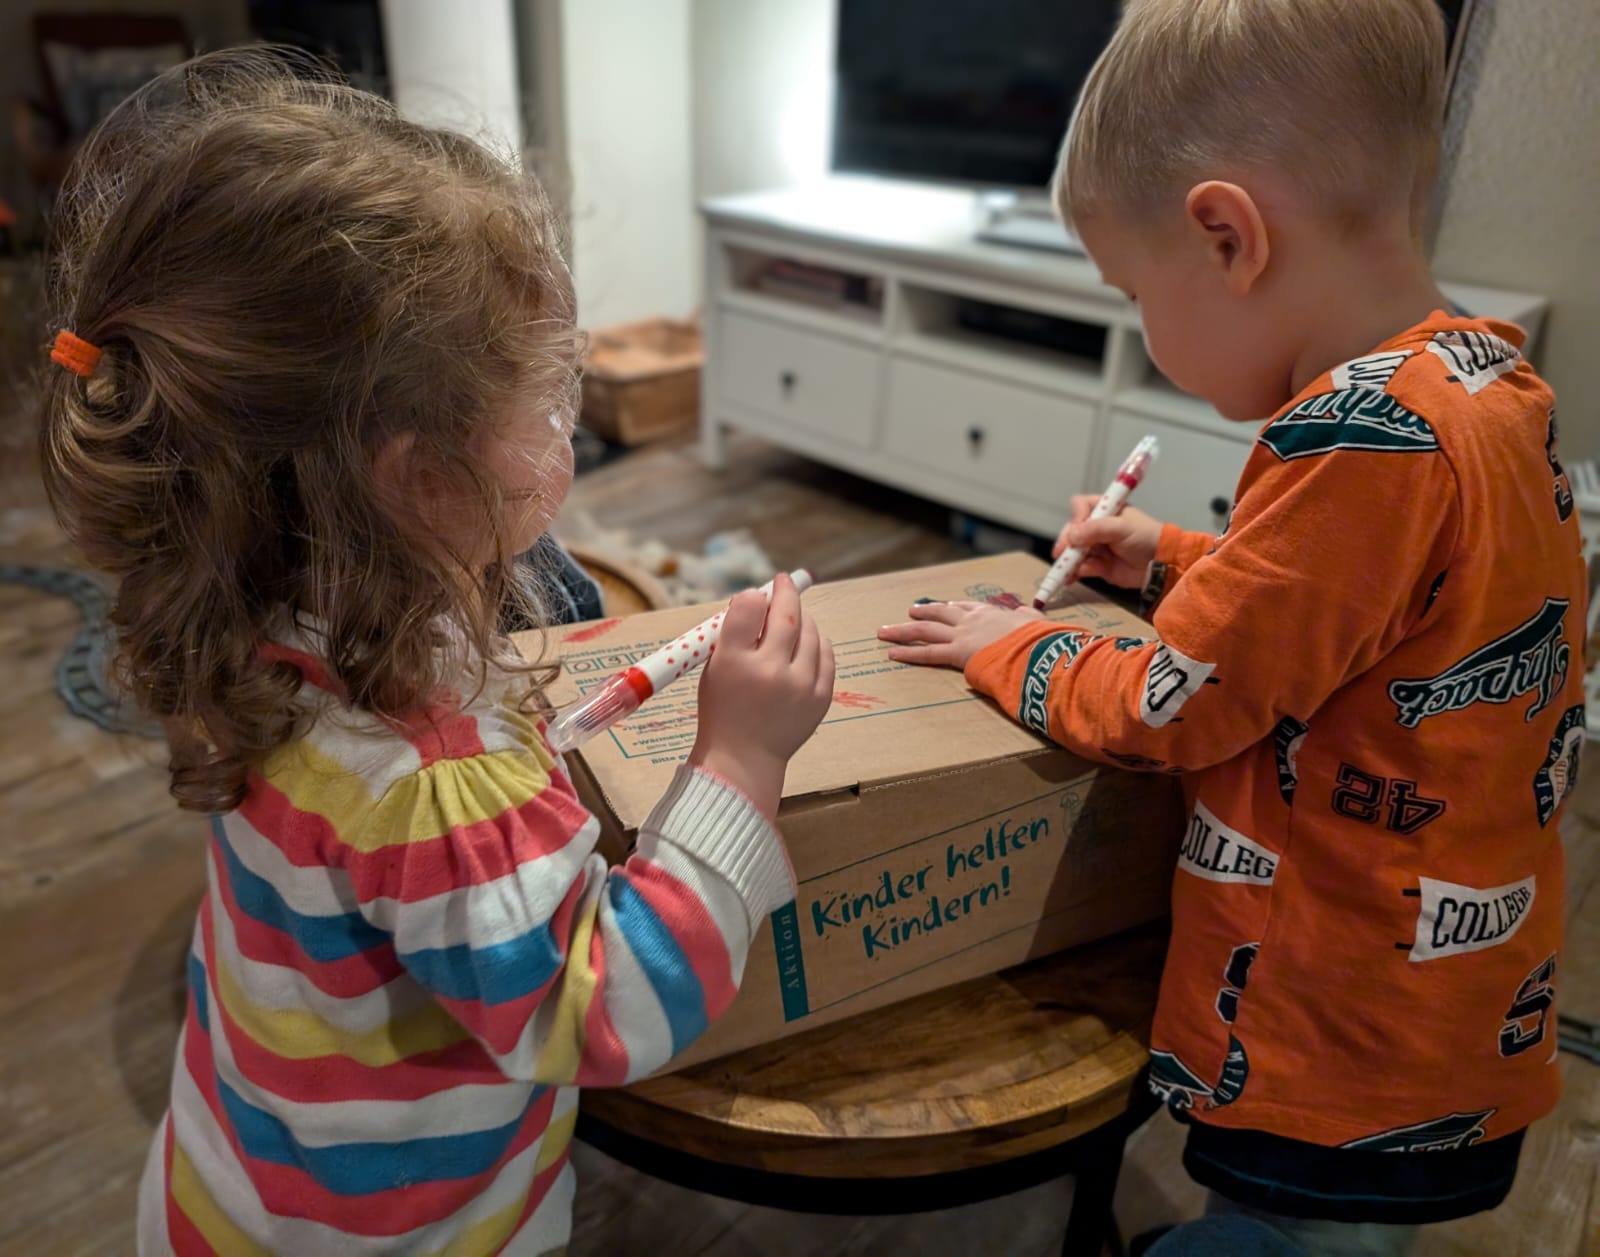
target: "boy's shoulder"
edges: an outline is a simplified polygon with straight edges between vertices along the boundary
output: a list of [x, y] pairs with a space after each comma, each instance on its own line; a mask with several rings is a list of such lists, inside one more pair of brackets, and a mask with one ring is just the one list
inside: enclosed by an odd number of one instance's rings
[[1553, 394], [1522, 354], [1523, 333], [1513, 325], [1439, 312], [1362, 355], [1333, 367], [1314, 380], [1264, 427], [1260, 440], [1283, 460], [1343, 449], [1423, 453], [1471, 446], [1479, 435], [1497, 440], [1516, 434], [1507, 430], [1505, 419], [1533, 415], [1545, 422], [1553, 411]]

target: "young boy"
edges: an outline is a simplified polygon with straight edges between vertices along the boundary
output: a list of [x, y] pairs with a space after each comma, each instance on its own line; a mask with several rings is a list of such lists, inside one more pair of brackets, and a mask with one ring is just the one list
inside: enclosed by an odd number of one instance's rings
[[1411, 1226], [1495, 1207], [1510, 1189], [1525, 1128], [1555, 1105], [1559, 1087], [1553, 1007], [1564, 900], [1558, 818], [1581, 740], [1585, 584], [1571, 488], [1558, 460], [1553, 395], [1520, 354], [1518, 329], [1454, 314], [1432, 280], [1418, 233], [1438, 162], [1444, 54], [1440, 16], [1432, 0], [1134, 0], [1085, 87], [1066, 143], [1056, 196], [1106, 280], [1140, 303], [1150, 355], [1168, 377], [1236, 421], [1271, 415], [1250, 453], [1227, 530], [1218, 538], [1160, 525], [1138, 512], [1068, 528], [1061, 541], [1099, 547], [1083, 571], [1145, 590], [1158, 637], [1114, 638], [981, 604], [922, 605], [882, 633], [899, 661], [955, 667], [1020, 721], [1094, 759], [1186, 775], [1194, 805], [1173, 888], [1173, 937], [1153, 1031], [1151, 1084], [1192, 1124], [1184, 1163], [1199, 1183], [1305, 1237], [1288, 1218], [1391, 1225], [1385, 1244], [1403, 1246]]

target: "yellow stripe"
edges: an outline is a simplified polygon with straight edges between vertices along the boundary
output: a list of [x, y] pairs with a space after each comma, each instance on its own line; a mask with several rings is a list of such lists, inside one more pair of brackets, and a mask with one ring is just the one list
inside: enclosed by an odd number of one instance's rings
[[438, 762], [396, 781], [380, 799], [373, 800], [360, 776], [303, 741], [271, 758], [265, 774], [296, 808], [325, 818], [342, 844], [361, 853], [403, 844], [434, 839], [454, 829], [489, 821], [522, 806], [549, 787], [550, 773], [545, 757], [521, 748]]
[[540, 1150], [535, 1166], [535, 1175], [543, 1172], [551, 1166], [567, 1151], [574, 1133], [578, 1110], [575, 1104], [567, 1114], [552, 1119], [541, 1138]]
[[480, 1257], [484, 1254], [497, 1252], [514, 1231], [527, 1203], [526, 1193], [512, 1205], [478, 1222], [456, 1236], [442, 1249], [437, 1250], [429, 1257]]
[[589, 963], [591, 941], [599, 904], [598, 897], [590, 897], [577, 914], [568, 954], [569, 960], [557, 990], [557, 1001], [533, 1076], [542, 1083], [562, 1085], [571, 1084], [575, 1079], [580, 1061], [584, 1035], [583, 1019], [591, 1002], [595, 997], [595, 974]]
[[174, 1201], [214, 1250], [225, 1257], [273, 1257], [269, 1251], [258, 1246], [216, 1206], [180, 1144], [174, 1139], [170, 1183], [170, 1188]]
[[450, 1046], [468, 1037], [467, 1031], [442, 1008], [431, 1003], [416, 1012], [369, 1031], [357, 1032], [335, 1027], [308, 1010], [271, 1009], [251, 1003], [225, 963], [218, 959], [211, 970], [219, 1000], [231, 1019], [257, 1043], [278, 1056], [298, 1060], [334, 1055], [346, 1057], [366, 1066], [377, 1067]]

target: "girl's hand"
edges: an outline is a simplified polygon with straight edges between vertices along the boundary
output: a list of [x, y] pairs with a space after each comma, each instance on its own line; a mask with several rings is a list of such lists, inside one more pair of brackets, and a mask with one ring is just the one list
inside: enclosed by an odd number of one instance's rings
[[699, 733], [689, 762], [723, 778], [742, 791], [768, 816], [777, 814], [787, 762], [819, 725], [832, 701], [835, 668], [832, 646], [802, 606], [800, 595], [787, 573], [775, 579], [770, 607], [759, 590], [742, 593], [731, 601], [716, 649], [704, 669], [699, 684]]
[[1054, 557], [1073, 546], [1087, 549], [1087, 555], [1077, 571], [1077, 578], [1096, 577], [1123, 588], [1139, 588], [1144, 585], [1149, 564], [1154, 560], [1162, 527], [1161, 522], [1134, 508], [1125, 508], [1120, 514], [1090, 521], [1089, 516], [1100, 499], [1098, 495], [1074, 495], [1072, 502], [1072, 522], [1061, 532], [1053, 549]]
[[911, 622], [881, 627], [878, 633], [880, 640], [897, 644], [889, 652], [889, 657], [898, 662], [963, 669], [972, 656], [985, 647], [1026, 625], [1043, 619], [1042, 614], [1030, 608], [1008, 610], [982, 602], [950, 602], [912, 605], [909, 610]]

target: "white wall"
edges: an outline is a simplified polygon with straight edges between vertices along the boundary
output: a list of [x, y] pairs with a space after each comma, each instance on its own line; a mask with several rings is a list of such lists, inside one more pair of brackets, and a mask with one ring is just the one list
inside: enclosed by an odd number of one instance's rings
[[1596, 59], [1600, 44], [1600, 4], [1593, 0], [1481, 0], [1464, 49], [1458, 103], [1464, 104], [1448, 134], [1444, 209], [1434, 253], [1436, 271], [1449, 278], [1547, 294], [1554, 301], [1537, 361], [1558, 395], [1565, 453], [1569, 459], [1600, 455], [1600, 377], [1593, 360], [1600, 337], [1600, 79]]
[[573, 268], [580, 324], [589, 328], [651, 315], [685, 316], [700, 303], [699, 232], [695, 209], [690, 113], [690, 0], [559, 0], [561, 101]]
[[381, 8], [384, 43], [392, 94], [401, 113], [421, 123], [462, 131], [505, 151], [520, 152], [523, 143], [521, 93], [518, 77], [511, 0], [452, 0], [447, 6], [434, 0], [382, 0]]
[[831, 120], [835, 0], [692, 0], [692, 31], [695, 194], [703, 198], [798, 184], [822, 177], [827, 172]]

